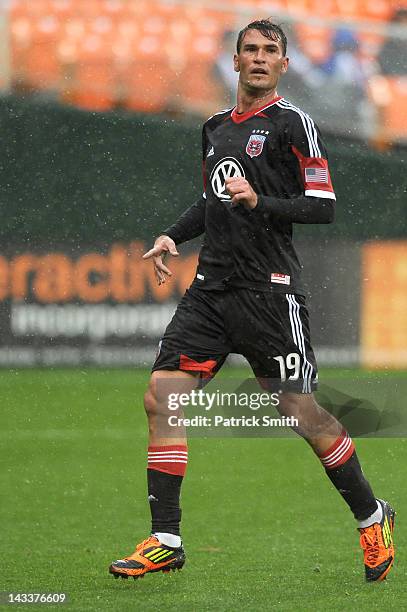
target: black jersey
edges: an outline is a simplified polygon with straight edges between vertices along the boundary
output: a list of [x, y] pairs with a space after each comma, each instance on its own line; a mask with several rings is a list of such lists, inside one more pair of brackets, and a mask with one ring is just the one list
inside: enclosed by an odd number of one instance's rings
[[[292, 223], [329, 223], [333, 220], [335, 197], [329, 173], [326, 150], [317, 127], [308, 115], [283, 98], [276, 98], [273, 102], [262, 108], [239, 115], [235, 108], [219, 112], [204, 124], [202, 141], [205, 193], [170, 227], [163, 231], [178, 244], [205, 233], [195, 283], [203, 288], [224, 287], [228, 285], [302, 293], [301, 266], [292, 243]], [[234, 206], [225, 188], [225, 178], [244, 176], [258, 195], [258, 205], [251, 211], [241, 205]]]

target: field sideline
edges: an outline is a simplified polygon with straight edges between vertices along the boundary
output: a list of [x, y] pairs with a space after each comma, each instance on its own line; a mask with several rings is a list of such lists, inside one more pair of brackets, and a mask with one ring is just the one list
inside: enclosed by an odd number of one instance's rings
[[[68, 593], [68, 610], [94, 610], [187, 611], [248, 609], [289, 611], [398, 610], [406, 607], [405, 583], [407, 577], [405, 547], [407, 538], [405, 468], [407, 461], [407, 438], [359, 439], [356, 443], [365, 472], [378, 496], [388, 499], [398, 511], [396, 522], [397, 563], [387, 582], [374, 585], [364, 584], [362, 556], [352, 516], [334, 489], [308, 446], [300, 439], [191, 439], [190, 462], [183, 490], [183, 535], [188, 560], [182, 573], [149, 575], [143, 580], [115, 581], [106, 571], [111, 560], [132, 553], [135, 543], [148, 536], [149, 518], [145, 484], [146, 442], [146, 422], [141, 401], [148, 374], [148, 370], [60, 370], [1, 370], [2, 401], [0, 443], [5, 464], [1, 477], [2, 568], [0, 591]], [[322, 371], [321, 378], [355, 376], [353, 370]], [[225, 370], [224, 376], [237, 376], [236, 371]]]

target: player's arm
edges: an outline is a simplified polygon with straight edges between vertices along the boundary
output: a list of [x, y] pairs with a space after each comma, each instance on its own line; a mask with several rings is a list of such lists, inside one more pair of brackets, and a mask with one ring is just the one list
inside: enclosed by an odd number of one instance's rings
[[202, 169], [204, 192], [201, 197], [195, 202], [179, 217], [175, 223], [161, 233], [168, 236], [173, 240], [176, 245], [190, 240], [199, 236], [205, 232], [206, 192], [206, 181], [205, 162], [208, 145], [208, 141], [206, 133], [206, 123], [202, 130]]
[[301, 196], [287, 200], [261, 196], [258, 203], [258, 211], [269, 211], [272, 216], [293, 223], [330, 223], [334, 220], [335, 206], [335, 194], [333, 188], [328, 165], [327, 152], [318, 128], [310, 117], [303, 113], [294, 111], [289, 113], [287, 120], [287, 139], [286, 144], [289, 152], [297, 162], [297, 175], [304, 191]]
[[314, 224], [322, 224], [331, 223], [334, 218], [334, 204], [335, 200], [305, 195], [290, 199], [286, 198], [277, 198], [256, 194], [248, 181], [242, 177], [233, 178], [226, 179], [226, 187], [228, 192], [232, 199], [232, 205], [242, 205], [246, 208], [256, 213], [260, 212], [268, 214], [273, 218], [277, 218], [283, 220], [293, 223]]
[[298, 164], [297, 168], [298, 177], [303, 188], [303, 194], [294, 198], [279, 198], [255, 193], [248, 182], [241, 178], [227, 180], [227, 187], [232, 198], [232, 204], [241, 204], [257, 213], [266, 213], [271, 217], [291, 223], [316, 224], [330, 223], [334, 220], [335, 206], [335, 196], [329, 172], [326, 149], [318, 129], [309, 117], [292, 112], [287, 132], [288, 136], [287, 146], [289, 151]]
[[205, 229], [206, 193], [206, 181], [205, 162], [208, 145], [208, 141], [206, 133], [206, 123], [202, 130], [202, 171], [204, 192], [201, 197], [195, 202], [179, 217], [175, 223], [161, 233], [168, 236], [173, 240], [175, 244], [180, 244], [197, 237], [204, 233]]
[[296, 198], [286, 199], [273, 198], [259, 195], [256, 211], [270, 213], [271, 216], [291, 223], [312, 224], [328, 224], [333, 222], [335, 213], [335, 200], [312, 196], [300, 196]]
[[[143, 259], [152, 259], [156, 278], [159, 285], [166, 282], [166, 277], [171, 277], [172, 273], [169, 268], [165, 265], [165, 260], [168, 255], [177, 256], [179, 255], [175, 245], [185, 242], [201, 235], [205, 230], [205, 221], [206, 195], [204, 192], [200, 199], [195, 202], [179, 217], [175, 223], [163, 231], [155, 241], [153, 248], [143, 255]], [[205, 125], [202, 135], [202, 143], [203, 159], [205, 158], [206, 148]], [[203, 167], [204, 183], [205, 186], [205, 167]]]
[[162, 231], [162, 233], [168, 236], [173, 240], [175, 244], [181, 244], [201, 235], [205, 230], [205, 219], [206, 197], [203, 193], [200, 199], [193, 203], [188, 209], [184, 211], [174, 224]]
[[179, 255], [175, 245], [185, 242], [202, 234], [205, 228], [205, 198], [203, 197], [185, 211], [174, 224], [162, 232], [160, 236], [155, 241], [153, 248], [143, 255], [143, 259], [152, 259], [156, 278], [159, 285], [165, 283], [166, 277], [171, 277], [172, 273], [169, 268], [165, 265], [165, 260], [168, 255], [175, 256]]

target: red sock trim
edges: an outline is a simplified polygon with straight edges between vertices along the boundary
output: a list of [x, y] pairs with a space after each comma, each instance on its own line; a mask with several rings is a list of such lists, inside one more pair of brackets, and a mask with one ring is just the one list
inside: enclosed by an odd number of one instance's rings
[[343, 430], [342, 434], [337, 439], [331, 447], [321, 455], [319, 457], [323, 466], [327, 469], [334, 469], [345, 463], [352, 455], [355, 450], [353, 442], [346, 430]]
[[168, 446], [148, 446], [148, 460], [147, 467], [150, 469], [174, 475], [184, 476], [186, 470], [188, 458], [188, 450], [186, 445], [172, 445]]

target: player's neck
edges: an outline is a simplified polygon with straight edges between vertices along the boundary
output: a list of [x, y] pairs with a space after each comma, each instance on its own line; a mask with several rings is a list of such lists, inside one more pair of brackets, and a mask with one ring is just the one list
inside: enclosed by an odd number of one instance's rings
[[271, 103], [274, 99], [278, 97], [277, 89], [274, 88], [261, 94], [258, 92], [251, 92], [245, 91], [240, 87], [238, 87], [237, 96], [237, 103], [236, 110], [239, 114], [248, 112], [265, 106], [269, 103]]

